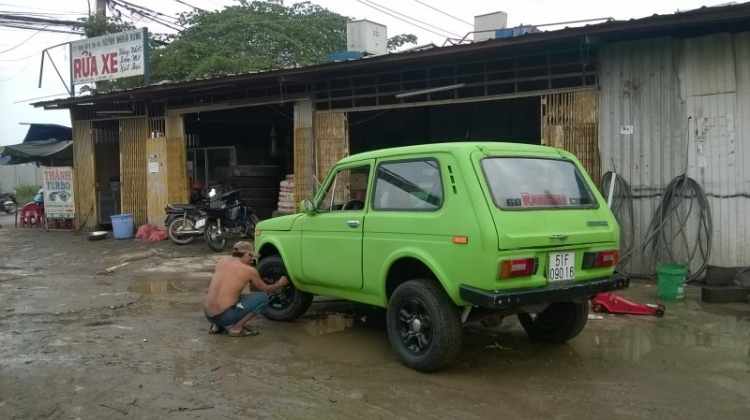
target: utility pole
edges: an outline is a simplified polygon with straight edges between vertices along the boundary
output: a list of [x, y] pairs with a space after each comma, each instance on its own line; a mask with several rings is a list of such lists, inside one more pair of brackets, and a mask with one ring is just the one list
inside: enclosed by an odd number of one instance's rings
[[96, 0], [96, 15], [99, 17], [106, 17], [107, 0]]

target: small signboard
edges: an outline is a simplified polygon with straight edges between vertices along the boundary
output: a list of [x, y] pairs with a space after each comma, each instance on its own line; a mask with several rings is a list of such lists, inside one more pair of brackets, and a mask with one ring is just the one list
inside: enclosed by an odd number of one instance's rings
[[72, 167], [43, 167], [42, 172], [45, 215], [46, 219], [75, 219], [74, 187], [74, 175]]
[[71, 78], [74, 85], [122, 78], [147, 74], [148, 56], [148, 33], [147, 28], [141, 28], [82, 40], [70, 43], [71, 55]]

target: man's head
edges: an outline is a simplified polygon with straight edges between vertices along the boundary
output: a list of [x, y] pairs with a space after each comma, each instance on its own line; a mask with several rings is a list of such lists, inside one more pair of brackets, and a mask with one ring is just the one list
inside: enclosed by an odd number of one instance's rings
[[254, 260], [259, 258], [260, 256], [255, 250], [254, 246], [252, 243], [245, 241], [241, 241], [234, 244], [232, 256], [240, 259], [244, 263], [250, 265]]

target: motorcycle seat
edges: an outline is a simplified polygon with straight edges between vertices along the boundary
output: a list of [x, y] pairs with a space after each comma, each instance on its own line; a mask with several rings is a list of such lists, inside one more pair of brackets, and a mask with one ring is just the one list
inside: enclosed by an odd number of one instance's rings
[[168, 204], [168, 208], [174, 210], [193, 210], [198, 206], [191, 204]]

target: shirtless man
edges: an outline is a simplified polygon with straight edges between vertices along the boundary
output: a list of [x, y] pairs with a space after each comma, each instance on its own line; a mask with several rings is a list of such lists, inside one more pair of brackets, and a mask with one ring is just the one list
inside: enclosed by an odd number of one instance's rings
[[[254, 316], [262, 312], [268, 304], [269, 299], [268, 295], [289, 284], [288, 280], [285, 276], [272, 285], [267, 285], [260, 277], [259, 273], [254, 267], [254, 262], [258, 255], [250, 242], [242, 241], [234, 245], [232, 257], [220, 260], [216, 267], [204, 305], [204, 314], [211, 324], [210, 333], [214, 334], [226, 331], [229, 336], [236, 337], [244, 337], [258, 334], [244, 327]], [[257, 292], [242, 295], [244, 289], [249, 283]]]

